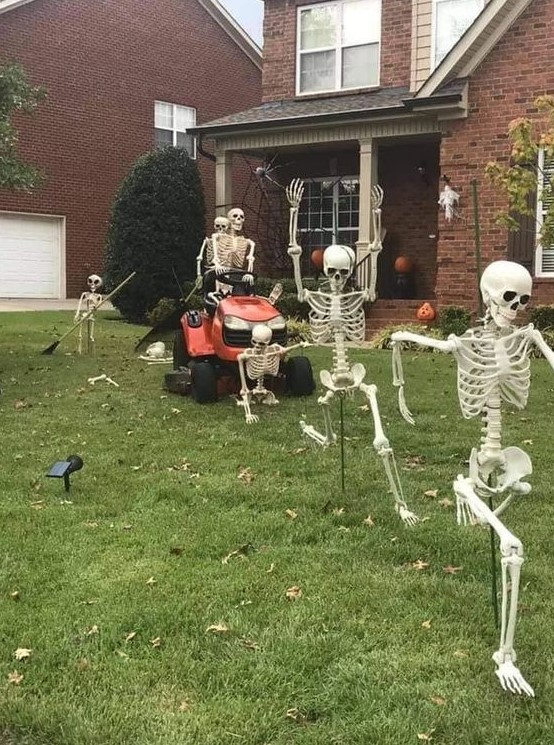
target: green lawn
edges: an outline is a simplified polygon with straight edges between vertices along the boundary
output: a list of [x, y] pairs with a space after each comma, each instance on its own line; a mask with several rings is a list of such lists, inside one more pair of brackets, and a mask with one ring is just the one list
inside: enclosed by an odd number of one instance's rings
[[[262, 409], [258, 425], [245, 425], [243, 413], [230, 398], [206, 407], [161, 391], [164, 368], [139, 361], [131, 350], [143, 330], [99, 315], [96, 357], [76, 356], [76, 338], [69, 337], [50, 358], [39, 352], [70, 326], [72, 315], [61, 313], [0, 314], [0, 412], [2, 427], [0, 482], [0, 743], [40, 745], [405, 745], [429, 742], [436, 745], [547, 745], [554, 740], [553, 652], [554, 483], [551, 457], [554, 373], [543, 360], [534, 360], [529, 409], [505, 416], [505, 445], [520, 445], [532, 455], [535, 469], [532, 494], [505, 513], [508, 526], [522, 539], [526, 552], [516, 647], [522, 672], [537, 691], [534, 701], [502, 692], [490, 657], [499, 644], [491, 610], [489, 536], [483, 528], [458, 528], [450, 486], [479, 438], [480, 421], [463, 421], [457, 405], [454, 361], [438, 354], [404, 354], [407, 400], [417, 420], [414, 428], [404, 423], [397, 411], [388, 352], [354, 351], [378, 386], [383, 420], [397, 456], [408, 503], [425, 521], [414, 529], [404, 529], [393, 510], [381, 465], [372, 448], [372, 421], [362, 398], [345, 401], [346, 491], [340, 492], [340, 448], [311, 449], [300, 439], [299, 419], [322, 426], [316, 399], [285, 399], [272, 410]], [[51, 464], [75, 452], [86, 462], [66, 495], [62, 481], [44, 477]], [[87, 385], [87, 377], [105, 372], [121, 386]], [[329, 350], [307, 350], [316, 368], [330, 364]], [[31, 649], [28, 659], [16, 660], [16, 649]], [[287, 599], [287, 589], [297, 586], [301, 597]], [[429, 566], [419, 571], [410, 566], [419, 559]], [[447, 566], [462, 567], [455, 575], [444, 572]]]

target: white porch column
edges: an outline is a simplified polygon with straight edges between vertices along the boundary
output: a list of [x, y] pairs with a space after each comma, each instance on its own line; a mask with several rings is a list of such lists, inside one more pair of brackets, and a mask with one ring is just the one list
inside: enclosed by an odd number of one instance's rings
[[225, 215], [232, 206], [232, 167], [233, 155], [232, 151], [220, 149], [216, 149], [215, 182], [215, 195], [216, 215]]
[[359, 236], [356, 245], [356, 253], [358, 262], [364, 259], [369, 253], [369, 245], [372, 240], [371, 199], [371, 189], [376, 181], [376, 168], [377, 164], [376, 153], [376, 148], [371, 138], [359, 140], [360, 150], [360, 156], [359, 173], [360, 177], [359, 192]]

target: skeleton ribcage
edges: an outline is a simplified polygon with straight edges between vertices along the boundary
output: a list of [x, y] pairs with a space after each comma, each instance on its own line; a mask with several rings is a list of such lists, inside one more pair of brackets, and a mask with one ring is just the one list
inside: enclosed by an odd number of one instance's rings
[[248, 377], [252, 380], [256, 380], [265, 375], [270, 375], [275, 376], [279, 373], [280, 356], [277, 354], [266, 353], [266, 355], [253, 356], [247, 359], [245, 367]]
[[488, 399], [494, 394], [500, 395], [501, 399], [521, 409], [525, 407], [528, 396], [530, 379], [529, 342], [524, 329], [520, 329], [506, 336], [496, 336], [486, 331], [469, 329], [459, 340], [455, 353], [458, 363], [458, 390], [460, 406], [464, 417], [471, 418], [482, 413]]
[[350, 294], [333, 298], [330, 294], [307, 291], [306, 299], [310, 307], [309, 316], [310, 328], [314, 342], [318, 344], [332, 341], [334, 331], [341, 330], [345, 338], [352, 341], [363, 341], [365, 337], [365, 314], [363, 308], [363, 297], [361, 293]]
[[224, 234], [217, 238], [217, 254], [219, 262], [225, 267], [234, 268], [242, 268], [244, 264], [248, 246], [246, 239], [242, 236], [230, 236]]

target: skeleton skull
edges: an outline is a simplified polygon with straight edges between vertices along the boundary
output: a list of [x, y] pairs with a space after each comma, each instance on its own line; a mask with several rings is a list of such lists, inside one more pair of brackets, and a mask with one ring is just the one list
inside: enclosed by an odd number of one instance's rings
[[214, 232], [221, 233], [225, 233], [229, 226], [229, 219], [223, 216], [217, 216], [214, 221]]
[[352, 273], [355, 265], [355, 253], [351, 247], [340, 245], [331, 245], [325, 249], [323, 256], [323, 270], [325, 275], [329, 280], [331, 289], [335, 291], [341, 291]]
[[155, 359], [163, 359], [166, 355], [166, 348], [164, 342], [158, 341], [149, 345], [146, 350], [146, 356]]
[[234, 208], [229, 211], [227, 215], [229, 222], [230, 226], [234, 231], [238, 232], [242, 231], [243, 226], [245, 218], [243, 210], [238, 208]]
[[252, 333], [252, 345], [255, 349], [260, 350], [267, 346], [270, 342], [272, 337], [272, 331], [270, 327], [265, 324], [258, 324], [254, 326]]
[[525, 267], [518, 263], [504, 260], [499, 260], [488, 265], [483, 272], [480, 283], [480, 287], [484, 302], [489, 310], [493, 320], [499, 328], [509, 327], [515, 319], [518, 312], [527, 305], [530, 299], [532, 288], [532, 277]]
[[92, 273], [87, 279], [87, 285], [90, 292], [97, 293], [99, 292], [103, 284], [102, 278], [98, 275]]

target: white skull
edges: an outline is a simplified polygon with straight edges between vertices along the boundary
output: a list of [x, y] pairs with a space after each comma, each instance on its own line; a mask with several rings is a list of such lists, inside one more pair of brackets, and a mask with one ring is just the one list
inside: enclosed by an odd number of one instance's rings
[[229, 226], [229, 221], [227, 217], [221, 216], [217, 216], [214, 221], [214, 231], [218, 233], [225, 233]]
[[164, 342], [158, 341], [149, 345], [146, 350], [146, 356], [155, 359], [163, 359], [166, 355], [166, 348]]
[[244, 222], [245, 218], [243, 210], [238, 208], [232, 208], [227, 214], [230, 226], [237, 232], [241, 232]]
[[265, 324], [258, 324], [253, 327], [252, 333], [252, 346], [256, 349], [260, 349], [267, 346], [270, 342], [272, 337], [272, 331], [270, 327]]
[[509, 327], [515, 319], [518, 312], [528, 304], [532, 290], [532, 277], [526, 268], [515, 262], [503, 260], [499, 260], [488, 265], [483, 272], [480, 282], [480, 287], [484, 302], [489, 310], [493, 320], [499, 328]]
[[95, 293], [99, 292], [103, 284], [102, 278], [98, 275], [92, 273], [87, 279], [87, 285], [90, 291]]
[[325, 249], [323, 256], [323, 272], [328, 279], [332, 290], [338, 291], [342, 290], [353, 271], [355, 263], [355, 253], [351, 247], [340, 245], [331, 245]]

